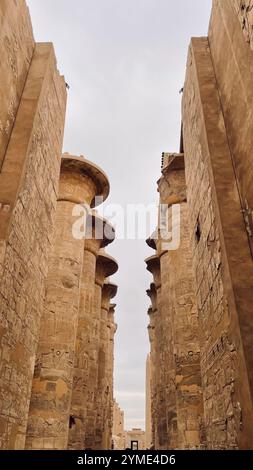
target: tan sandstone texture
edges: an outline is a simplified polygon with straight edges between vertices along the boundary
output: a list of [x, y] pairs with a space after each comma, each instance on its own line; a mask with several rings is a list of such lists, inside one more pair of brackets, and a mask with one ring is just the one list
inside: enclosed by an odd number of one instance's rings
[[[156, 250], [156, 255], [147, 261], [147, 266], [154, 276], [154, 282], [147, 293], [151, 298], [149, 334], [151, 345], [149, 372], [147, 378], [151, 392], [151, 405], [152, 445], [157, 448], [253, 449], [253, 320], [252, 311], [253, 289], [253, 227], [252, 220], [253, 196], [252, 187], [253, 103], [252, 82], [253, 60], [253, 4], [251, 0], [214, 0], [208, 37], [192, 39], [189, 50], [182, 106], [182, 134], [179, 154], [163, 154], [162, 177], [158, 183], [161, 203], [168, 205], [181, 204], [181, 240], [179, 248], [173, 251], [164, 252], [159, 229], [148, 241], [149, 246]], [[173, 217], [168, 210], [169, 221]]]
[[186, 189], [184, 169], [184, 158], [182, 154], [163, 154], [162, 176], [158, 183], [158, 187], [160, 195], [160, 203], [168, 207], [167, 217], [169, 228], [172, 224], [172, 204], [179, 204], [181, 212], [181, 237], [179, 249], [167, 251], [161, 231], [157, 231], [156, 239], [152, 238], [147, 241], [150, 247], [156, 249], [156, 255], [146, 260], [148, 270], [153, 274], [154, 281], [147, 292], [151, 300], [152, 306], [149, 312], [150, 318], [149, 328], [151, 343], [151, 353], [149, 359], [148, 379], [151, 390], [152, 443], [156, 449], [182, 449], [201, 448], [200, 426], [203, 406], [201, 386], [199, 332], [192, 266], [192, 262], [189, 239], [188, 220], [188, 210], [186, 198]]
[[0, 2], [0, 71], [1, 77], [0, 104], [0, 449], [24, 449], [33, 372], [45, 292], [45, 279], [47, 275], [49, 254], [51, 249], [56, 207], [56, 196], [59, 176], [65, 115], [66, 97], [65, 81], [58, 73], [52, 43], [34, 43], [28, 11], [24, 1], [9, 0]]
[[[94, 396], [92, 413], [94, 418], [93, 440], [89, 446], [95, 448], [95, 430], [98, 421], [100, 433], [99, 447], [111, 448], [112, 434], [113, 386], [113, 339], [116, 328], [114, 321], [114, 305], [110, 305], [110, 298], [116, 294], [117, 288], [106, 279], [116, 271], [117, 263], [99, 250], [115, 239], [114, 228], [90, 209], [105, 200], [110, 192], [108, 178], [101, 169], [84, 158], [62, 153], [66, 103], [66, 82], [57, 69], [53, 45], [49, 43], [34, 43], [30, 17], [24, 0], [0, 0], [0, 6], [0, 260], [0, 449], [83, 449], [86, 443], [88, 399]], [[94, 360], [96, 365], [94, 380], [90, 382]], [[100, 295], [96, 295], [96, 282], [99, 282]], [[101, 404], [96, 392], [99, 385], [101, 394]], [[107, 294], [101, 303], [102, 288]], [[96, 406], [97, 402], [101, 408], [101, 415]]]
[[125, 449], [125, 445], [124, 416], [124, 411], [119, 407], [118, 403], [114, 400], [113, 405], [113, 420], [112, 441], [112, 446], [114, 450], [123, 450]]

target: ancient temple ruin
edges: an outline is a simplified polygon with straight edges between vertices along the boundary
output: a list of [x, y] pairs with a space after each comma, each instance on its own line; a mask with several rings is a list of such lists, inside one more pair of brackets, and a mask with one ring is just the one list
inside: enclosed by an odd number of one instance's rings
[[[161, 174], [158, 184], [160, 207], [166, 208], [166, 224], [180, 234], [179, 243], [172, 246], [170, 239], [165, 237], [160, 213], [155, 231], [147, 241], [151, 255], [145, 261], [152, 280], [147, 287], [150, 349], [146, 366], [146, 431], [136, 428], [125, 432], [122, 412], [114, 400], [113, 387], [115, 320], [117, 285], [112, 281], [119, 264], [107, 251], [115, 236], [115, 228], [97, 213], [97, 206], [107, 200], [111, 186], [104, 171], [85, 157], [62, 152], [68, 87], [58, 70], [53, 44], [35, 42], [29, 13], [25, 0], [0, 0], [0, 334], [0, 450], [37, 450], [124, 449], [136, 445], [141, 449], [222, 449], [253, 449], [253, 318], [252, 311], [253, 289], [253, 86], [253, 0], [214, 0], [208, 36], [191, 39], [182, 98], [182, 130], [179, 151], [162, 154]], [[83, 222], [76, 225], [83, 212]]]
[[[83, 449], [89, 446], [98, 449], [111, 449], [113, 401], [113, 344], [116, 327], [114, 320], [115, 304], [110, 303], [118, 290], [110, 278], [118, 269], [117, 262], [103, 249], [114, 240], [114, 228], [92, 210], [98, 201], [103, 202], [109, 194], [109, 182], [105, 172], [85, 158], [62, 153], [62, 147], [67, 96], [65, 79], [58, 73], [53, 45], [49, 43], [35, 43], [28, 10], [25, 1], [0, 0], [0, 72], [1, 78], [0, 97], [1, 101], [0, 114], [0, 449]], [[92, 237], [73, 237], [73, 207], [85, 204], [90, 210], [89, 217]], [[101, 237], [94, 236], [96, 227], [101, 228]]]
[[252, 31], [253, 22], [251, 1], [214, 0], [208, 37], [194, 38], [190, 42], [182, 104], [182, 131], [180, 153], [164, 153], [162, 160], [162, 176], [158, 183], [160, 202], [168, 207], [168, 226], [172, 224], [172, 207], [179, 204], [181, 216], [181, 241], [178, 249], [164, 249], [164, 239], [159, 229], [146, 243], [156, 252], [146, 261], [147, 267], [154, 279], [147, 292], [151, 300], [149, 330], [151, 349], [148, 367], [147, 386], [151, 396], [147, 401], [152, 448], [160, 449], [253, 449], [253, 318], [252, 314], [253, 282], [252, 244], [253, 236], [252, 210], [253, 206], [253, 119], [252, 115], [253, 105], [252, 77], [253, 71]]

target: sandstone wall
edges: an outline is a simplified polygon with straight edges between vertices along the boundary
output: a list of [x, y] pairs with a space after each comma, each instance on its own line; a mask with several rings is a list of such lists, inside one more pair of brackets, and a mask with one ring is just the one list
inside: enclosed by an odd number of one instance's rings
[[[187, 193], [189, 208], [190, 233], [193, 257], [193, 265], [196, 281], [198, 309], [201, 334], [201, 368], [204, 402], [204, 418], [207, 435], [207, 448], [214, 449], [252, 448], [252, 404], [247, 363], [248, 343], [251, 339], [252, 324], [249, 299], [252, 298], [252, 265], [247, 235], [241, 209], [238, 187], [233, 167], [230, 148], [214, 71], [212, 59], [207, 38], [192, 39], [188, 60], [183, 102], [183, 134], [186, 170]], [[224, 62], [224, 68], [234, 58]]]
[[[102, 251], [98, 259], [99, 249], [114, 240], [115, 230], [94, 213], [90, 220], [99, 219], [100, 232], [90, 240], [73, 236], [73, 210], [76, 204], [96, 205], [95, 196], [101, 196], [104, 201], [109, 194], [109, 181], [101, 169], [84, 158], [62, 153], [62, 147], [66, 102], [66, 83], [57, 70], [53, 45], [49, 43], [34, 43], [29, 13], [24, 0], [1, 0], [0, 5], [0, 100], [1, 104], [0, 115], [0, 449], [83, 449], [90, 438], [90, 447], [111, 448], [113, 392], [113, 339], [116, 328], [113, 318], [114, 307], [107, 298], [106, 307], [101, 304], [101, 294], [105, 279], [117, 271], [117, 263]], [[110, 285], [113, 293], [118, 289]]]
[[[239, 19], [242, 31], [247, 42], [253, 50], [253, 5], [252, 0], [233, 0], [233, 4]], [[235, 40], [234, 42], [234, 47], [235, 45]], [[230, 26], [229, 23], [228, 26]], [[228, 2], [227, 5], [228, 7]], [[219, 5], [222, 6], [224, 5]]]
[[[126, 449], [131, 449], [133, 444], [133, 442], [137, 443], [139, 452], [140, 450], [144, 450], [147, 448], [145, 447], [146, 439], [145, 432], [140, 429], [137, 429], [133, 428], [132, 430], [126, 431], [125, 432], [125, 443]], [[136, 443], [134, 447], [133, 445], [133, 450], [136, 449]]]
[[44, 294], [44, 282], [47, 272], [48, 256], [51, 248], [54, 220], [65, 114], [66, 96], [65, 82], [57, 71], [53, 46], [49, 44], [38, 44], [35, 48], [33, 58], [22, 95], [14, 126], [10, 138], [0, 176], [0, 198], [6, 209], [1, 211], [0, 215], [2, 255], [2, 275], [0, 285], [1, 351], [1, 400], [1, 415], [0, 419], [2, 448], [23, 448], [25, 436], [31, 386]]
[[30, 18], [25, 0], [2, 0], [0, 4], [0, 58], [1, 56], [0, 69], [1, 84], [0, 91], [0, 100], [1, 104], [0, 113], [0, 168], [1, 168], [13, 126], [30, 65], [35, 45], [33, 35]]
[[[253, 253], [253, 220], [252, 216], [253, 204], [253, 157], [252, 153], [253, 139], [253, 94], [252, 85], [253, 63], [253, 0], [235, 0], [236, 12], [231, 0], [214, 0], [209, 30], [209, 41], [213, 64], [221, 102], [221, 106], [224, 117], [228, 143], [236, 175], [236, 179], [238, 186], [247, 231], [252, 255]], [[253, 390], [253, 369], [251, 366], [252, 376], [251, 381]], [[229, 57], [228, 61], [224, 61], [224, 57]]]
[[125, 449], [125, 443], [124, 422], [124, 412], [119, 406], [118, 404], [114, 399], [113, 404], [113, 426], [112, 430], [113, 448], [115, 450], [121, 450]]

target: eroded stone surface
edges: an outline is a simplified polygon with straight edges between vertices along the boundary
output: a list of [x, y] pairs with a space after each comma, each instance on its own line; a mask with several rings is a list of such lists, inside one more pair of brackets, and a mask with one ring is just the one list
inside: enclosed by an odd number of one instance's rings
[[[251, 367], [248, 362], [248, 371], [241, 357], [247, 358], [247, 346], [242, 354], [243, 341], [250, 340], [252, 328], [247, 302], [252, 298], [251, 279], [249, 273], [252, 268], [246, 231], [241, 212], [240, 200], [231, 158], [230, 150], [213, 68], [213, 64], [207, 39], [192, 39], [188, 60], [187, 73], [183, 103], [183, 129], [186, 170], [187, 192], [189, 204], [189, 218], [199, 317], [201, 336], [201, 367], [204, 404], [204, 419], [207, 436], [207, 446], [212, 449], [247, 448], [252, 447], [252, 401], [248, 380]], [[248, 321], [247, 339], [244, 335], [243, 323]], [[237, 297], [236, 303], [233, 294]]]
[[[84, 449], [88, 400], [96, 406], [98, 378], [98, 362], [100, 351], [104, 353], [104, 374], [107, 380], [102, 382], [102, 422], [99, 426], [105, 434], [100, 446], [111, 447], [113, 392], [113, 339], [116, 328], [113, 318], [114, 309], [109, 304], [101, 316], [101, 291], [105, 278], [115, 272], [116, 261], [101, 252], [101, 264], [97, 263], [98, 250], [114, 240], [114, 229], [103, 232], [101, 240], [81, 234], [83, 220], [74, 225], [74, 207], [84, 203], [86, 208], [100, 204], [109, 195], [109, 182], [107, 176], [98, 166], [84, 158], [62, 153], [62, 146], [66, 101], [66, 83], [57, 70], [53, 45], [49, 43], [35, 44], [28, 10], [24, 0], [2, 0], [0, 6], [0, 72], [1, 78], [0, 101], [0, 398], [0, 449], [67, 449]], [[94, 440], [98, 409], [92, 407], [93, 431]], [[103, 229], [109, 224], [93, 214], [90, 219], [98, 218]]]
[[152, 304], [151, 319], [149, 327], [151, 342], [150, 366], [152, 431], [152, 443], [156, 449], [168, 449], [179, 448], [183, 449], [200, 448], [203, 444], [200, 427], [202, 412], [202, 400], [200, 362], [199, 352], [200, 352], [197, 310], [189, 237], [188, 220], [188, 209], [186, 201], [186, 189], [184, 169], [184, 155], [164, 154], [163, 161], [162, 177], [158, 183], [160, 195], [160, 203], [168, 206], [168, 227], [172, 225], [172, 204], [180, 204], [181, 212], [181, 239], [179, 249], [172, 251], [163, 251], [163, 241], [159, 233], [154, 247], [159, 257], [159, 276], [157, 276], [154, 260], [157, 259], [157, 255], [148, 261], [155, 280], [148, 291]]
[[32, 379], [45, 289], [44, 283], [48, 268], [48, 258], [52, 243], [57, 190], [65, 113], [66, 94], [65, 85], [56, 68], [53, 47], [49, 44], [40, 44], [35, 51], [25, 86], [0, 175], [0, 199], [10, 207], [8, 211], [0, 210], [1, 242], [1, 266], [2, 274], [0, 286], [1, 350], [1, 425], [1, 448], [23, 448], [24, 445]]
[[31, 62], [35, 45], [33, 35], [31, 23], [25, 0], [2, 0], [0, 6], [0, 54], [1, 58], [0, 69], [1, 82], [0, 93], [0, 100], [1, 104], [0, 111], [0, 168], [1, 168], [19, 104]]
[[253, 4], [252, 0], [233, 0], [233, 3], [240, 21], [241, 27], [243, 31], [246, 40], [249, 45], [250, 43], [250, 45], [253, 50]]

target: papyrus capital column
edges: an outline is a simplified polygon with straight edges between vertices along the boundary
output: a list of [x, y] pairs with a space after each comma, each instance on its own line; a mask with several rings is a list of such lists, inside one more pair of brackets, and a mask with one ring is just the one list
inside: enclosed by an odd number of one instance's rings
[[100, 250], [96, 265], [96, 271], [95, 286], [93, 300], [92, 316], [93, 318], [93, 329], [92, 331], [89, 370], [88, 392], [87, 408], [87, 412], [85, 444], [85, 448], [94, 448], [95, 442], [95, 431], [97, 412], [96, 404], [97, 400], [98, 365], [100, 337], [101, 313], [102, 289], [105, 279], [116, 273], [118, 269], [118, 265], [115, 259], [109, 255], [104, 250]]
[[101, 197], [100, 203], [106, 200], [109, 194], [110, 187], [108, 179], [105, 173], [99, 167], [82, 156], [73, 156], [65, 152], [62, 157], [60, 181], [59, 182], [59, 192], [58, 201], [65, 201], [76, 204], [86, 204], [93, 208], [96, 204], [96, 198]]
[[94, 323], [93, 312], [93, 301], [95, 286], [96, 265], [98, 253], [100, 249], [105, 247], [114, 240], [115, 234], [114, 228], [104, 219], [94, 213], [88, 216], [86, 223], [86, 237], [84, 247], [83, 269], [81, 278], [80, 297], [75, 355], [73, 386], [71, 403], [70, 418], [70, 424], [68, 440], [68, 448], [74, 450], [85, 449], [86, 416], [87, 402], [88, 398], [90, 353], [91, 354]]
[[160, 260], [159, 256], [155, 255], [153, 255], [145, 260], [146, 266], [147, 264], [147, 269], [153, 276], [156, 289], [157, 290], [161, 288], [161, 281], [160, 264]]
[[157, 310], [157, 290], [155, 284], [156, 283], [152, 283], [151, 282], [150, 287], [146, 292], [151, 301], [153, 313], [154, 312]]
[[80, 291], [82, 273], [83, 269], [84, 239], [78, 239], [73, 236], [73, 209], [76, 204], [94, 204], [94, 199], [97, 194], [106, 197], [109, 190], [109, 183], [104, 173], [95, 165], [81, 157], [75, 157], [65, 154], [62, 158], [58, 200], [57, 204], [54, 243], [49, 265], [49, 269], [46, 286], [46, 296], [34, 376], [27, 434], [26, 447], [34, 449], [66, 449], [67, 445], [74, 365], [76, 337], [77, 333]]
[[113, 352], [110, 347], [111, 334], [110, 327], [108, 323], [109, 317], [110, 301], [116, 296], [118, 287], [109, 281], [105, 281], [102, 290], [101, 312], [100, 331], [99, 353], [97, 390], [98, 392], [96, 405], [97, 407], [96, 428], [95, 435], [95, 445], [97, 450], [104, 450], [110, 448], [110, 443], [109, 414], [109, 409], [111, 405], [112, 397], [112, 369], [111, 364], [113, 361]]
[[114, 395], [113, 391], [114, 389], [114, 339], [117, 329], [117, 324], [115, 323], [114, 316], [115, 312], [116, 304], [110, 304], [108, 314], [108, 322], [107, 327], [109, 330], [108, 358], [109, 363], [108, 367], [109, 387], [109, 396], [107, 408], [106, 422], [107, 430], [107, 437], [106, 448], [111, 450], [112, 446], [113, 422]]

